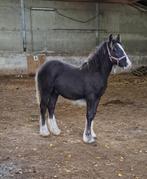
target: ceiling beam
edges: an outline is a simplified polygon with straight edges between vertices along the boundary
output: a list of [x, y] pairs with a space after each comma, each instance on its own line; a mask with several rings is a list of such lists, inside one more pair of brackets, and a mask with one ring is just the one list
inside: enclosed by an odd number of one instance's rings
[[127, 4], [131, 4], [136, 2], [139, 0], [42, 0], [45, 1], [57, 1], [72, 2], [83, 2], [96, 3], [96, 2], [103, 3], [116, 3]]

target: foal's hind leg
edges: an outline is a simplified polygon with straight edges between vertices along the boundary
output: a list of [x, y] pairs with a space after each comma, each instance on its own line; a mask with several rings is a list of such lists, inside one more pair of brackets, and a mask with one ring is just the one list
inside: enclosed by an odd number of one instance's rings
[[48, 109], [49, 115], [48, 122], [50, 131], [55, 135], [58, 135], [62, 132], [61, 131], [58, 127], [54, 113], [56, 103], [58, 98], [58, 94], [54, 92], [53, 92], [50, 97], [48, 105]]
[[40, 108], [40, 115], [41, 113], [40, 118], [40, 135], [44, 136], [48, 136], [49, 135], [49, 131], [45, 120], [45, 116], [47, 107], [47, 104], [48, 98], [44, 97], [42, 99], [41, 97]]

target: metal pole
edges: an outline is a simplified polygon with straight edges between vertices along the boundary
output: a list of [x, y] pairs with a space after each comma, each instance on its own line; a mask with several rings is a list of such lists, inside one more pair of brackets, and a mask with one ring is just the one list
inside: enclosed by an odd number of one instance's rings
[[31, 40], [31, 52], [35, 51], [34, 50], [34, 46], [33, 42], [34, 42], [33, 36], [33, 32], [32, 19], [32, 12], [30, 7], [30, 26]]
[[99, 43], [99, 5], [100, 4], [96, 3], [96, 45], [100, 44]]
[[24, 0], [20, 0], [21, 6], [21, 25], [22, 35], [23, 47], [23, 51], [26, 52], [26, 28], [25, 15], [25, 9]]

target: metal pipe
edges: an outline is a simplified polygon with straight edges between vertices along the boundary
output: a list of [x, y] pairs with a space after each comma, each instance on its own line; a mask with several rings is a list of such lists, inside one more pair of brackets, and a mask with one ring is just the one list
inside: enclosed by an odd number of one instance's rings
[[24, 0], [20, 0], [21, 6], [21, 25], [22, 35], [23, 47], [23, 51], [26, 52], [26, 28], [25, 15], [25, 9]]
[[99, 13], [99, 5], [100, 4], [96, 3], [96, 45], [98, 45], [99, 41], [99, 30], [98, 32], [99, 28], [99, 15], [98, 17]]
[[33, 32], [32, 19], [32, 12], [30, 7], [30, 27], [31, 41], [31, 52], [35, 51], [34, 50], [34, 48], [33, 41], [34, 41], [33, 38]]
[[40, 7], [42, 8], [36, 7], [32, 7], [31, 10], [40, 11], [56, 11], [56, 9], [54, 8], [46, 7], [48, 8], [44, 7]]

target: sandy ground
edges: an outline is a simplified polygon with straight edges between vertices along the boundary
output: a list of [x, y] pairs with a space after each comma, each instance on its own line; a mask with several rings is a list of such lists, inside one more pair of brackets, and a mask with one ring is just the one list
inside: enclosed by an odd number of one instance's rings
[[54, 178], [63, 179], [116, 179], [120, 178], [125, 179], [147, 179], [147, 77], [136, 77], [132, 75], [125, 74], [110, 77], [108, 88], [100, 103], [95, 120], [95, 124], [94, 128], [97, 135], [97, 139], [96, 143], [91, 145], [83, 143], [82, 136], [85, 123], [85, 107], [77, 106], [62, 98], [59, 99], [56, 109], [56, 118], [57, 116], [59, 126], [62, 131], [61, 136], [51, 136], [44, 138], [39, 135], [39, 112], [35, 97], [34, 78], [4, 77], [0, 77], [0, 178], [5, 179], [50, 179]]

